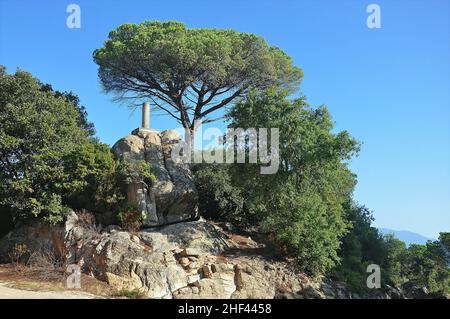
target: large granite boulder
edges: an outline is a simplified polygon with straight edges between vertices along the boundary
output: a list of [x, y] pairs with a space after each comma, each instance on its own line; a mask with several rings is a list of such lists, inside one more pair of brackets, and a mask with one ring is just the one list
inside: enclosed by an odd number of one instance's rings
[[141, 207], [144, 218], [144, 226], [157, 226], [189, 220], [195, 219], [198, 215], [198, 197], [192, 174], [187, 164], [180, 162], [176, 162], [172, 160], [171, 152], [180, 140], [180, 136], [175, 131], [169, 130], [161, 132], [150, 129], [136, 129], [129, 135], [116, 142], [112, 149], [115, 155], [120, 158], [127, 158], [133, 160], [143, 160], [151, 164], [156, 176], [156, 182], [148, 188], [144, 185], [140, 184], [130, 184], [128, 188], [128, 201], [137, 203]]

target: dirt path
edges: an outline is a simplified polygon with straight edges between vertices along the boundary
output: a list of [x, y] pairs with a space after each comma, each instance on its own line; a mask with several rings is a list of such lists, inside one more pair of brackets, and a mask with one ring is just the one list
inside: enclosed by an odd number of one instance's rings
[[0, 281], [0, 299], [94, 299], [99, 297], [88, 293], [83, 292], [69, 291], [32, 291], [13, 288], [8, 287], [8, 283], [6, 282]]

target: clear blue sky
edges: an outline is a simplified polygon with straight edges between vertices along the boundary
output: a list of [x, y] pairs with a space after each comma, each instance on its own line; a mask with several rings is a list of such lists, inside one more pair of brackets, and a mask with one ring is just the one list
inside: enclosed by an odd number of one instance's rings
[[[79, 95], [96, 127], [100, 139], [110, 145], [139, 125], [139, 113], [130, 115], [129, 110], [112, 102], [111, 97], [102, 93], [97, 76], [97, 68], [92, 59], [93, 50], [101, 46], [109, 31], [123, 23], [150, 20], [179, 20], [192, 27], [229, 28], [257, 34], [285, 50], [304, 71], [305, 76], [302, 89], [312, 105], [327, 104], [333, 116], [338, 130], [346, 129], [363, 143], [361, 155], [353, 160], [351, 166], [359, 176], [354, 198], [374, 210], [377, 226], [414, 231], [430, 237], [437, 237], [439, 231], [450, 231], [450, 0], [371, 1], [345, 0], [264, 1], [260, 0], [240, 1], [149, 1], [107, 1], [93, 0], [49, 1], [0, 0], [0, 64], [6, 65], [9, 72], [14, 72], [18, 66], [60, 90], [72, 90]], [[368, 29], [366, 25], [366, 6], [374, 2], [381, 6], [382, 29]], [[66, 6], [75, 2], [81, 6], [81, 29], [67, 29], [66, 24]], [[178, 126], [168, 117], [153, 118], [152, 126], [162, 129]]]

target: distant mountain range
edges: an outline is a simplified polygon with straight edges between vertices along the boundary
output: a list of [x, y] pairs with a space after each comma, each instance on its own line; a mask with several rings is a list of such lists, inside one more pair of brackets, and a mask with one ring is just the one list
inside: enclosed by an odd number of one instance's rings
[[429, 238], [417, 233], [412, 232], [408, 231], [398, 230], [394, 230], [386, 228], [378, 228], [378, 229], [383, 235], [388, 234], [392, 234], [396, 237], [404, 242], [409, 246], [411, 244], [419, 244], [424, 245], [429, 240], [434, 240], [436, 239]]

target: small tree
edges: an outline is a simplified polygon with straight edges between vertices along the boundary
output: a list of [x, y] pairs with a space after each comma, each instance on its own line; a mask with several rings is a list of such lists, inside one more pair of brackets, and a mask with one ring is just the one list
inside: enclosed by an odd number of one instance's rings
[[193, 133], [195, 121], [203, 119], [203, 123], [215, 121], [209, 117], [211, 113], [229, 104], [248, 93], [250, 89], [262, 89], [272, 86], [282, 87], [292, 92], [297, 89], [302, 77], [302, 71], [293, 65], [290, 57], [277, 47], [269, 46], [264, 39], [255, 35], [231, 30], [209, 29], [188, 29], [184, 24], [177, 22], [147, 22], [140, 24], [125, 24], [112, 31], [103, 47], [94, 51], [94, 60], [99, 66], [99, 77], [105, 91], [115, 93], [118, 100], [149, 98], [157, 108], [166, 112]]

